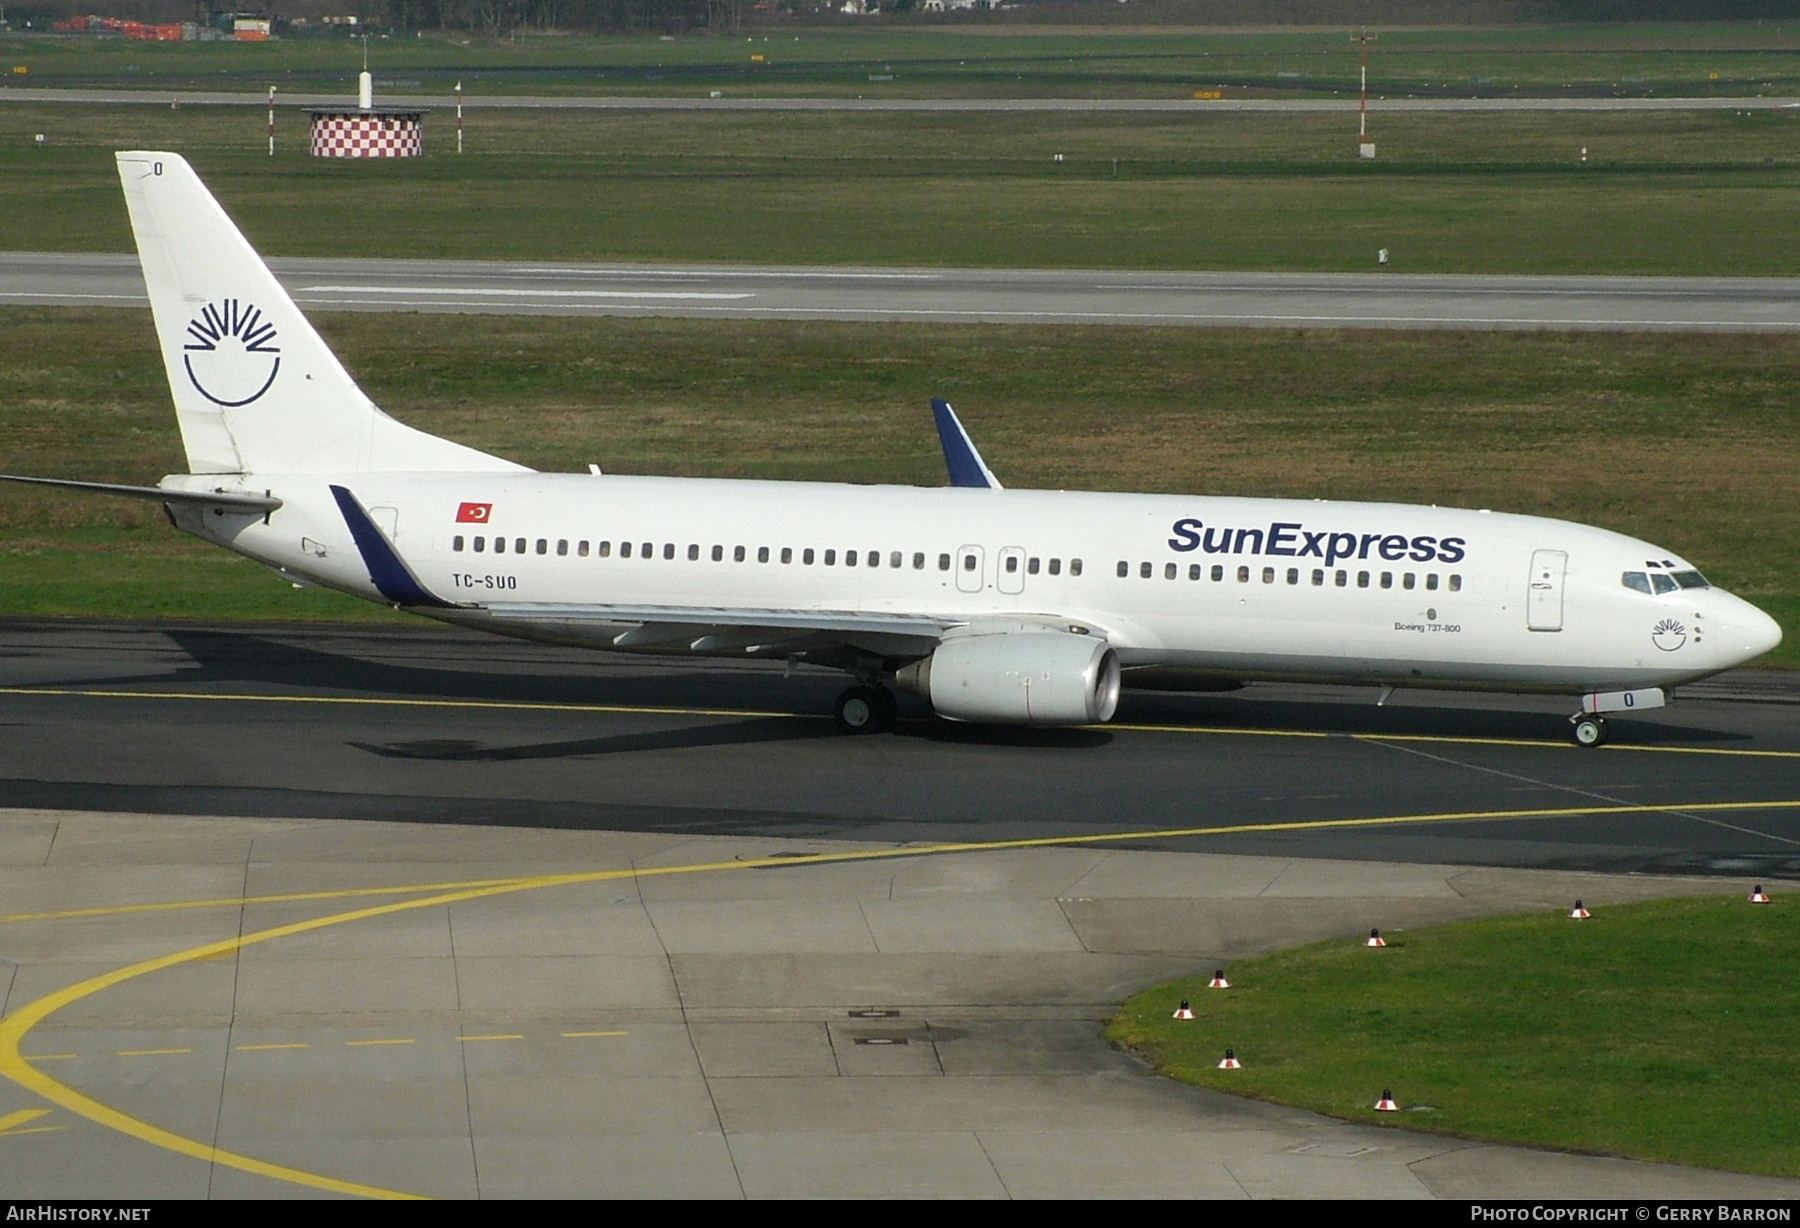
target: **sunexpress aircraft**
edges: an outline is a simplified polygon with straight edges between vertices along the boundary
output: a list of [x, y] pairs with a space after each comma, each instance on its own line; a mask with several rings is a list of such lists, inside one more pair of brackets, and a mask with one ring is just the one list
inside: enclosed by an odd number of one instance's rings
[[1226, 689], [1252, 679], [1578, 696], [1572, 735], [1583, 746], [1604, 741], [1606, 713], [1663, 706], [1672, 688], [1752, 660], [1780, 642], [1778, 624], [1665, 549], [1605, 530], [1547, 518], [1396, 504], [1002, 490], [946, 404], [934, 405], [952, 485], [934, 488], [541, 473], [397, 423], [366, 398], [182, 157], [171, 153], [123, 152], [116, 155], [190, 469], [147, 488], [16, 478], [159, 500], [177, 528], [260, 562], [300, 585], [320, 585], [445, 622], [524, 639], [616, 651], [804, 661], [842, 669], [856, 681], [837, 699], [836, 720], [846, 732], [880, 732], [894, 720], [892, 685], [925, 697], [941, 718], [1038, 726], [1101, 723], [1113, 717], [1122, 683], [1169, 689]]

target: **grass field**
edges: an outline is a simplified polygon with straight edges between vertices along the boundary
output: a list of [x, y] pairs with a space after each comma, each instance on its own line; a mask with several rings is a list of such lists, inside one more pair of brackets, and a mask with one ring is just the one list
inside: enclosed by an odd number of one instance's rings
[[1383, 157], [1359, 164], [1348, 117], [1311, 115], [732, 114], [570, 113], [545, 126], [539, 113], [494, 110], [470, 115], [467, 156], [448, 156], [450, 130], [442, 113], [428, 120], [426, 159], [375, 166], [306, 157], [301, 115], [285, 115], [280, 157], [263, 156], [263, 113], [253, 108], [85, 107], [0, 104], [0, 247], [40, 250], [131, 250], [110, 151], [142, 146], [186, 152], [261, 249], [272, 255], [480, 256], [498, 258], [1336, 271], [1372, 268], [1376, 249], [1389, 248], [1396, 272], [1800, 275], [1800, 111], [1750, 113], [1417, 115], [1380, 117], [1375, 132]]
[[[1800, 935], [1800, 914], [1791, 906], [1753, 907], [1736, 898], [1657, 902], [1606, 909], [1580, 924], [1559, 913], [1458, 924], [1394, 935], [1385, 950], [1368, 950], [1354, 940], [1328, 942], [1232, 965], [1230, 991], [1208, 991], [1204, 977], [1159, 987], [1129, 1000], [1108, 1030], [1112, 1040], [1144, 1054], [1164, 1073], [1186, 1082], [1313, 1109], [1339, 1118], [1532, 1145], [1784, 1176], [1800, 1176], [1800, 962], [1791, 957]], [[1404, 1111], [1378, 1115], [1372, 1105], [1389, 1088]], [[1169, 1018], [1180, 999], [1190, 999], [1198, 1018], [1190, 1023]], [[1215, 1066], [1227, 1047], [1234, 1048], [1244, 1068], [1225, 1072]]]
[[[1185, 97], [1202, 88], [1252, 96], [1328, 96], [1356, 91], [1358, 63], [1345, 29], [1056, 28], [980, 23], [898, 26], [883, 21], [866, 28], [748, 28], [735, 37], [694, 34], [677, 38], [532, 35], [505, 41], [462, 34], [376, 40], [371, 49], [375, 72], [394, 89], [448, 95], [457, 79], [483, 94], [692, 94], [713, 89], [762, 96], [1029, 97]], [[1800, 92], [1800, 18], [1791, 23], [1551, 26], [1382, 30], [1370, 61], [1372, 90], [1414, 96], [1524, 95], [1750, 95]], [[30, 71], [16, 84], [244, 89], [276, 84], [294, 90], [353, 89], [362, 45], [348, 39], [295, 38], [264, 44], [207, 43], [169, 44], [0, 35], [0, 54]]]
[[[753, 322], [473, 316], [323, 315], [321, 327], [377, 403], [414, 425], [546, 470], [580, 470], [591, 461], [611, 472], [940, 484], [944, 478], [926, 403], [939, 394], [955, 402], [1001, 480], [1016, 486], [1378, 499], [1498, 508], [1597, 523], [1667, 545], [1781, 617], [1790, 634], [1778, 660], [1800, 665], [1800, 421], [1788, 393], [1800, 380], [1800, 338], [1765, 336], [1281, 331]], [[140, 483], [184, 467], [147, 312], [5, 308], [0, 325], [0, 470]], [[0, 491], [0, 611], [31, 614], [214, 613], [222, 617], [329, 617], [356, 605], [316, 592], [296, 594], [272, 575], [175, 536], [151, 506], [16, 488]]]

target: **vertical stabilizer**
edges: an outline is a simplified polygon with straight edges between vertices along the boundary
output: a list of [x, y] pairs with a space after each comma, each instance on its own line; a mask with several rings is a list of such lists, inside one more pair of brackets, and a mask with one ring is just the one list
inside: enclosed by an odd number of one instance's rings
[[173, 153], [131, 151], [116, 156], [190, 469], [197, 473], [278, 473], [388, 471], [523, 470], [521, 466], [405, 426], [384, 414], [364, 395], [184, 159]]

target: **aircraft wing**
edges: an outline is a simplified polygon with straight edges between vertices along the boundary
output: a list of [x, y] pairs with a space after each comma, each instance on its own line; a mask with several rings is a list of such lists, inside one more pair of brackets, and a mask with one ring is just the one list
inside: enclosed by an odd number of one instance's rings
[[609, 638], [615, 647], [684, 645], [697, 651], [744, 649], [805, 641], [880, 646], [897, 651], [929, 651], [947, 630], [964, 620], [880, 612], [774, 608], [762, 609], [567, 603], [498, 602], [475, 605], [470, 611], [504, 625], [533, 626], [548, 632], [573, 632], [591, 638], [614, 626], [621, 629]]

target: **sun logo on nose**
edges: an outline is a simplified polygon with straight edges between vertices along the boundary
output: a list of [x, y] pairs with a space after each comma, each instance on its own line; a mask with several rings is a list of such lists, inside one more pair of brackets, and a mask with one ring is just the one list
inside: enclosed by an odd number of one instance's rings
[[1684, 645], [1687, 639], [1687, 631], [1682, 623], [1672, 618], [1665, 618], [1652, 627], [1651, 638], [1654, 645], [1660, 650], [1667, 652], [1676, 651]]
[[227, 408], [239, 407], [257, 400], [272, 386], [280, 367], [280, 348], [273, 344], [278, 332], [255, 307], [231, 298], [207, 305], [186, 327], [190, 341], [184, 345], [184, 364], [193, 386], [210, 401]]

